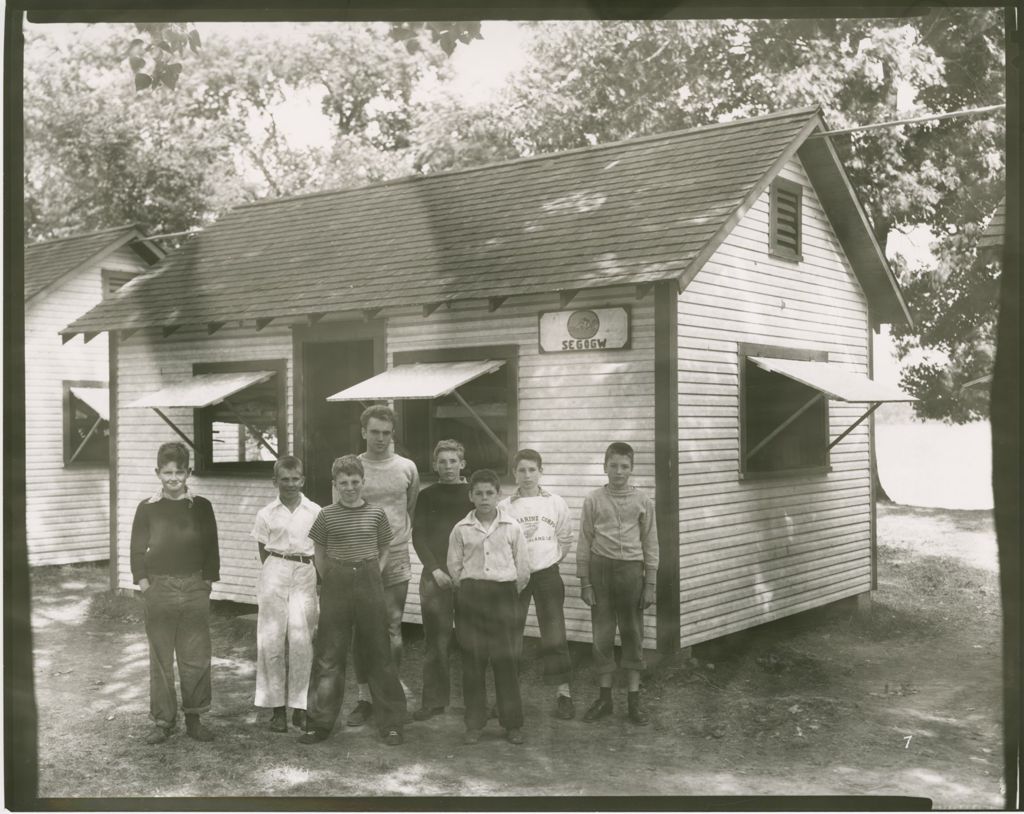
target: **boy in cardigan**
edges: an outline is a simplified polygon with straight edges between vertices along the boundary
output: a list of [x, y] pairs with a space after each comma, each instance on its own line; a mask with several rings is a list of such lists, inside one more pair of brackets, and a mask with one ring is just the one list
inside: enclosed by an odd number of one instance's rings
[[318, 605], [316, 588], [317, 576], [313, 561], [314, 545], [307, 535], [321, 508], [303, 494], [304, 477], [302, 461], [294, 456], [284, 455], [275, 462], [273, 479], [279, 496], [257, 513], [251, 535], [257, 544], [261, 567], [257, 583], [257, 659], [255, 703], [257, 707], [274, 709], [268, 728], [275, 732], [287, 732], [287, 705], [293, 708], [292, 723], [301, 730], [305, 728], [305, 713], [312, 661], [312, 642], [317, 623]]
[[517, 629], [520, 647], [531, 598], [535, 601], [537, 619], [540, 630], [544, 678], [545, 684], [557, 686], [555, 715], [562, 719], [571, 719], [576, 715], [569, 684], [572, 666], [568, 648], [564, 612], [565, 589], [559, 570], [559, 564], [569, 553], [573, 540], [573, 529], [569, 510], [564, 499], [543, 489], [540, 484], [543, 469], [541, 455], [533, 449], [521, 449], [514, 455], [513, 466], [517, 487], [514, 494], [498, 504], [521, 523], [527, 542], [530, 581], [519, 597]]
[[219, 579], [219, 554], [217, 526], [210, 502], [188, 491], [189, 451], [181, 442], [167, 442], [158, 447], [156, 473], [162, 489], [138, 505], [132, 527], [130, 547], [130, 562], [134, 582], [139, 585], [145, 611], [145, 627], [149, 644], [150, 664], [150, 715], [156, 725], [145, 740], [149, 744], [164, 743], [175, 728], [177, 704], [174, 682], [174, 663], [177, 659], [187, 736], [199, 741], [212, 741], [215, 735], [200, 722], [200, 717], [211, 705], [211, 644], [209, 622], [211, 584]]
[[447, 557], [448, 570], [456, 590], [456, 632], [462, 655], [466, 734], [463, 742], [476, 744], [488, 717], [486, 699], [486, 670], [489, 662], [493, 670], [499, 721], [510, 743], [522, 744], [523, 713], [518, 680], [517, 645], [517, 596], [529, 581], [526, 541], [519, 523], [498, 507], [500, 484], [497, 474], [484, 468], [473, 473], [470, 480], [470, 497], [475, 507], [451, 532]]
[[307, 732], [299, 739], [300, 743], [311, 744], [327, 740], [340, 712], [344, 694], [346, 658], [353, 639], [366, 671], [377, 725], [388, 746], [403, 742], [402, 727], [406, 713], [406, 699], [392, 658], [388, 630], [388, 614], [381, 575], [387, 560], [392, 534], [385, 510], [362, 499], [364, 468], [358, 457], [347, 454], [333, 461], [332, 472], [338, 501], [320, 511], [308, 534], [313, 541], [316, 568], [322, 579], [319, 623], [314, 640], [314, 659], [307, 701]]
[[464, 518], [473, 507], [469, 497], [469, 485], [461, 475], [465, 465], [463, 445], [456, 440], [439, 440], [433, 451], [433, 466], [438, 476], [438, 481], [424, 489], [417, 500], [413, 520], [413, 546], [423, 566], [419, 586], [425, 645], [423, 672], [422, 705], [413, 715], [414, 720], [423, 721], [442, 713], [450, 700], [449, 651], [454, 619], [454, 592], [448, 571], [447, 558], [450, 534], [456, 523]]
[[582, 587], [582, 598], [591, 609], [593, 632], [593, 659], [599, 676], [600, 696], [585, 712], [584, 721], [591, 722], [610, 715], [613, 710], [611, 691], [615, 668], [614, 637], [617, 626], [621, 637], [621, 666], [626, 670], [628, 679], [628, 718], [633, 724], [646, 725], [648, 719], [640, 704], [639, 691], [640, 673], [644, 666], [642, 650], [643, 628], [643, 610], [654, 604], [659, 553], [653, 501], [648, 496], [629, 484], [634, 458], [632, 446], [616, 441], [606, 449], [604, 468], [609, 483], [587, 495], [582, 508], [577, 556], [577, 571]]

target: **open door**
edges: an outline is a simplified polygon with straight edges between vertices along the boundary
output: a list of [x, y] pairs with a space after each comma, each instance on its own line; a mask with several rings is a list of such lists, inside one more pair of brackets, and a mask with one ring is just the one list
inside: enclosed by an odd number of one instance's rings
[[359, 418], [363, 408], [358, 402], [329, 403], [326, 397], [374, 375], [374, 339], [343, 341], [307, 341], [302, 343], [301, 361], [301, 377], [303, 434], [301, 455], [304, 461], [306, 481], [305, 495], [323, 507], [332, 501], [330, 468], [334, 459], [340, 455], [361, 453], [365, 447], [361, 437]]

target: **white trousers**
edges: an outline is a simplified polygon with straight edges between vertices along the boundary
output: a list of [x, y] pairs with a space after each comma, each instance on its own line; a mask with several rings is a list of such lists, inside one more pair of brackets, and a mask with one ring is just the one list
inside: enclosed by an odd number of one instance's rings
[[313, 657], [313, 641], [319, 612], [315, 566], [270, 555], [263, 564], [257, 586], [258, 608], [257, 633], [257, 669], [255, 706], [270, 708], [282, 706], [305, 710]]

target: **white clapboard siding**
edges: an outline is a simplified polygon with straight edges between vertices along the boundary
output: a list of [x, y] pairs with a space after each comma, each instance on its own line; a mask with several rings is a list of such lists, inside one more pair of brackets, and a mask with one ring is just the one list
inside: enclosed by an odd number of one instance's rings
[[[171, 381], [191, 377], [193, 363], [262, 360], [285, 360], [287, 364], [286, 398], [288, 422], [288, 450], [292, 450], [293, 412], [292, 342], [290, 329], [270, 326], [257, 333], [252, 328], [225, 328], [210, 337], [204, 329], [183, 329], [164, 339], [158, 330], [141, 331], [118, 345], [117, 451], [118, 464], [118, 585], [131, 588], [130, 541], [132, 520], [138, 503], [152, 495], [160, 485], [154, 473], [156, 450], [161, 443], [180, 439], [151, 409], [127, 407], [132, 401], [166, 386]], [[212, 598], [254, 603], [258, 561], [255, 545], [249, 535], [256, 512], [277, 495], [270, 477], [219, 476], [193, 476], [189, 486], [212, 502], [217, 523], [220, 545], [221, 579], [214, 587]], [[165, 412], [188, 436], [193, 438], [193, 410], [169, 407]]]
[[[832, 471], [825, 475], [742, 481], [739, 476], [739, 343], [755, 343], [829, 352], [829, 359], [863, 375], [868, 373], [867, 302], [798, 159], [793, 159], [781, 175], [803, 186], [803, 261], [796, 263], [773, 258], [768, 254], [769, 204], [767, 191], [746, 214], [681, 295], [678, 313], [679, 359], [679, 442], [681, 646], [691, 645], [870, 589], [870, 492], [868, 424], [864, 423], [831, 452]], [[832, 401], [829, 409], [833, 438], [859, 417], [865, 407]]]
[[[654, 374], [653, 351], [654, 325], [652, 298], [637, 301], [633, 289], [619, 296], [579, 294], [568, 308], [628, 305], [631, 310], [631, 349], [594, 352], [539, 353], [538, 311], [560, 310], [552, 299], [521, 304], [510, 300], [492, 315], [484, 311], [448, 313], [441, 309], [425, 319], [418, 314], [391, 318], [388, 323], [388, 365], [396, 352], [506, 344], [518, 345], [518, 446], [536, 448], [544, 458], [544, 486], [566, 499], [576, 527], [585, 494], [607, 482], [603, 470], [603, 452], [609, 441], [622, 440], [631, 443], [637, 451], [634, 483], [654, 497]], [[575, 574], [575, 546], [560, 567], [566, 586], [565, 611], [568, 637], [574, 641], [591, 642], [590, 613], [580, 598], [580, 586]], [[406, 613], [407, 621], [419, 621], [418, 583], [421, 566], [413, 553], [413, 572]], [[645, 615], [645, 647], [655, 648], [655, 617], [653, 609]], [[528, 635], [539, 636], [532, 606], [526, 628]]]
[[109, 496], [110, 482], [108, 466], [75, 464], [65, 468], [63, 437], [63, 381], [107, 382], [109, 377], [107, 336], [103, 332], [86, 344], [80, 335], [63, 345], [58, 332], [100, 302], [103, 294], [101, 268], [123, 271], [143, 271], [147, 264], [132, 250], [124, 247], [103, 258], [102, 262], [79, 270], [60, 279], [28, 300], [25, 307], [25, 352], [26, 528], [29, 565], [61, 564], [105, 560], [110, 556]]

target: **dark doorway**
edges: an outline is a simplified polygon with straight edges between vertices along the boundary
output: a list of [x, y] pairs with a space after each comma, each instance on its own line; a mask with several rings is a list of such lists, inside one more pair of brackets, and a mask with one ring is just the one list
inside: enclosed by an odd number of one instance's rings
[[332, 502], [330, 469], [334, 459], [341, 455], [363, 451], [359, 419], [363, 407], [357, 402], [327, 402], [327, 397], [374, 375], [374, 343], [372, 339], [350, 341], [302, 342], [303, 457], [306, 477], [305, 494], [322, 507]]

